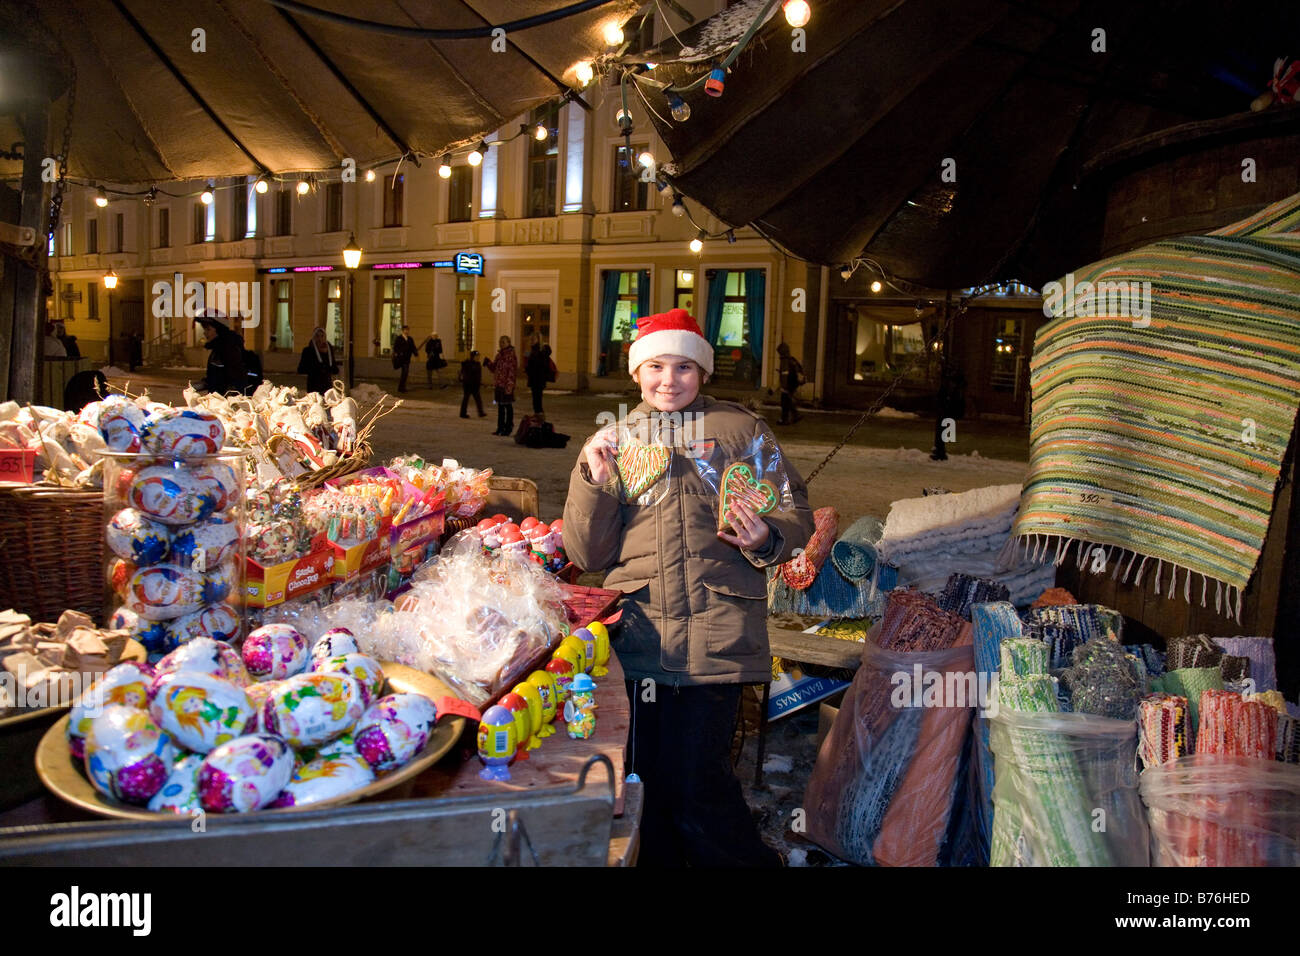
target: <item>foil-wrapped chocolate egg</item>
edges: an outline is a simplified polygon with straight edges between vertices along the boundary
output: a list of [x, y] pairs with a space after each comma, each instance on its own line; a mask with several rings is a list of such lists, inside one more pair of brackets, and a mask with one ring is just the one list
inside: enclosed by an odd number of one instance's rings
[[204, 760], [199, 770], [198, 781], [200, 801], [204, 809], [210, 812], [247, 812], [269, 806], [279, 795], [292, 776], [295, 760], [293, 752], [285, 740], [266, 734], [245, 735], [214, 749]]
[[153, 520], [134, 508], [124, 508], [116, 513], [107, 525], [104, 542], [114, 554], [137, 565], [152, 565], [164, 560], [170, 551], [171, 535], [166, 525]]
[[152, 454], [165, 455], [181, 458], [189, 458], [217, 454], [225, 441], [225, 429], [219, 418], [212, 414], [187, 408], [168, 408], [150, 414], [145, 418], [141, 432], [141, 437], [144, 450]]
[[127, 631], [129, 637], [143, 645], [150, 656], [156, 658], [174, 649], [175, 645], [169, 631], [168, 622], [151, 620], [142, 617], [126, 606], [118, 608], [111, 616], [108, 623], [110, 629]]
[[369, 765], [359, 755], [343, 753], [328, 757], [318, 757], [295, 768], [289, 782], [273, 805], [277, 807], [301, 806], [332, 799], [366, 786], [373, 781], [375, 776]]
[[134, 476], [129, 487], [129, 503], [150, 518], [170, 526], [188, 525], [205, 519], [216, 510], [217, 500], [210, 487], [199, 481], [187, 470], [166, 465], [153, 465], [140, 469]]
[[230, 644], [204, 637], [199, 637], [179, 647], [160, 660], [155, 667], [157, 676], [185, 671], [204, 673], [244, 686], [249, 683], [249, 678], [239, 653]]
[[261, 722], [263, 731], [281, 736], [295, 748], [317, 747], [353, 728], [365, 711], [359, 686], [355, 680], [342, 674], [305, 673], [285, 680], [263, 704]]
[[386, 678], [379, 662], [365, 655], [358, 653], [350, 653], [317, 663], [313, 671], [319, 673], [341, 673], [356, 679], [362, 693], [363, 705], [368, 708], [374, 700], [380, 696]]
[[150, 689], [149, 711], [155, 722], [172, 737], [177, 744], [192, 752], [205, 753], [243, 734], [245, 725], [252, 713], [252, 706], [243, 688], [233, 682], [193, 671], [182, 671], [156, 677]]
[[135, 405], [126, 396], [110, 395], [101, 402], [98, 414], [97, 427], [108, 448], [113, 451], [134, 453], [142, 450], [142, 433], [147, 413]]
[[192, 613], [204, 605], [203, 594], [204, 576], [183, 569], [165, 565], [158, 565], [137, 570], [127, 581], [124, 597], [125, 605], [140, 616], [150, 620], [169, 620]]
[[210, 488], [217, 499], [216, 512], [222, 512], [232, 503], [239, 499], [239, 479], [232, 467], [218, 460], [195, 466], [191, 472], [196, 479]]
[[85, 736], [93, 719], [110, 703], [147, 711], [149, 689], [154, 678], [154, 669], [147, 664], [124, 662], [112, 668], [82, 694], [71, 707], [67, 727], [67, 738], [72, 756], [79, 761], [85, 757]]
[[164, 785], [176, 756], [176, 751], [168, 735], [156, 725], [147, 711], [124, 705], [107, 705], [100, 714], [92, 719], [85, 737], [85, 768], [92, 785], [103, 794], [129, 803], [144, 804]]
[[238, 566], [231, 560], [210, 569], [202, 575], [202, 586], [201, 595], [205, 604], [216, 604], [226, 601], [235, 589], [238, 578]]
[[211, 572], [237, 556], [239, 541], [239, 526], [225, 516], [214, 514], [205, 521], [183, 528], [175, 532], [171, 539], [172, 561], [198, 572]]
[[426, 745], [437, 719], [436, 708], [432, 701], [422, 695], [407, 693], [386, 696], [375, 702], [361, 718], [354, 733], [357, 751], [376, 772], [391, 770], [401, 766], [413, 759]]
[[122, 558], [115, 558], [110, 562], [107, 572], [107, 582], [118, 599], [124, 599], [127, 594], [127, 587], [131, 578], [138, 570], [137, 566]]
[[170, 637], [176, 647], [202, 637], [229, 643], [237, 639], [242, 629], [242, 623], [238, 614], [230, 605], [223, 603], [209, 605], [192, 614], [166, 622]]
[[359, 647], [353, 634], [349, 629], [342, 627], [336, 627], [325, 632], [314, 644], [311, 651], [312, 665], [314, 669], [322, 661], [352, 653], [359, 653]]
[[198, 774], [204, 760], [204, 754], [185, 754], [175, 762], [163, 786], [149, 801], [148, 809], [157, 812], [169, 812], [181, 815], [192, 815], [201, 809], [198, 790]]
[[243, 659], [250, 676], [256, 680], [281, 680], [304, 671], [308, 661], [308, 646], [306, 637], [293, 626], [282, 623], [273, 623], [254, 629], [245, 639], [242, 650]]
[[253, 681], [245, 687], [245, 691], [253, 708], [253, 712], [245, 726], [245, 734], [260, 733], [262, 729], [261, 718], [261, 711], [266, 701], [283, 682], [278, 680]]

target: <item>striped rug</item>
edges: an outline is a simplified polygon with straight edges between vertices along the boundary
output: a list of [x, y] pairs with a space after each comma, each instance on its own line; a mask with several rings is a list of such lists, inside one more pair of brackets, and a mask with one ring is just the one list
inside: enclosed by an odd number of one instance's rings
[[[1299, 193], [1215, 234], [1168, 239], [1083, 268], [1043, 293], [1053, 319], [1039, 331], [1031, 364], [1032, 412], [1030, 465], [1012, 540], [1038, 559], [1061, 563], [1072, 553], [1077, 564], [1121, 579], [1152, 580], [1156, 589], [1240, 616], [1241, 595], [1255, 568], [1268, 529], [1275, 489], [1300, 402], [1300, 197]], [[1126, 302], [1116, 289], [1135, 292]]]

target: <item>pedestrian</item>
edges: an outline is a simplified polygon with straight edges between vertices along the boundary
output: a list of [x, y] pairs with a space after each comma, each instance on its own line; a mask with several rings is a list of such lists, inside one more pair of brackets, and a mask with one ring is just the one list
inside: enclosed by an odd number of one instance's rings
[[73, 359], [80, 359], [81, 355], [76, 336], [68, 334], [64, 323], [60, 322], [56, 328], [56, 334], [65, 349], [66, 357]]
[[55, 323], [47, 321], [44, 342], [43, 357], [48, 358], [56, 357], [67, 358], [67, 352], [61, 339], [58, 335]]
[[463, 389], [463, 395], [460, 411], [460, 418], [469, 418], [467, 412], [469, 400], [472, 398], [477, 408], [478, 417], [486, 417], [480, 393], [482, 373], [482, 366], [480, 362], [480, 353], [476, 350], [472, 350], [468, 359], [462, 361], [458, 377]]
[[394, 339], [392, 347], [392, 360], [394, 369], [400, 370], [399, 384], [398, 389], [399, 393], [406, 391], [407, 380], [411, 361], [418, 351], [415, 341], [411, 336], [409, 326], [403, 325], [400, 334]]
[[428, 388], [432, 389], [434, 384], [434, 375], [437, 373], [439, 388], [447, 388], [446, 384], [441, 381], [440, 370], [449, 364], [443, 359], [443, 346], [439, 336], [434, 333], [426, 337], [422, 344], [426, 357], [426, 371]]
[[323, 327], [316, 327], [309, 343], [302, 351], [297, 373], [306, 375], [307, 380], [306, 391], [324, 394], [333, 387], [333, 376], [339, 372], [339, 364]]
[[779, 424], [783, 425], [794, 424], [801, 420], [802, 416], [797, 411], [796, 390], [804, 383], [803, 368], [798, 359], [791, 355], [789, 346], [784, 342], [778, 345], [781, 413]]
[[134, 372], [136, 368], [143, 365], [143, 335], [139, 332], [132, 332], [129, 338], [128, 347], [128, 355], [129, 371]]
[[233, 392], [244, 394], [247, 383], [244, 362], [244, 347], [241, 337], [216, 316], [205, 316], [194, 319], [202, 327], [205, 339], [205, 348], [210, 351], [205, 376], [196, 386], [198, 391], [223, 395]]
[[532, 393], [534, 414], [543, 415], [543, 394], [548, 382], [553, 380], [551, 373], [553, 363], [550, 357], [551, 351], [549, 345], [543, 346], [540, 341], [534, 341], [525, 366], [527, 383]]
[[[690, 418], [689, 432], [670, 441], [665, 498], [647, 507], [621, 501], [614, 462], [621, 425], [601, 429], [585, 445], [572, 472], [564, 514], [565, 549], [574, 564], [588, 571], [608, 571], [604, 586], [623, 591], [622, 620], [615, 646], [625, 674], [631, 709], [626, 768], [638, 774], [644, 785], [640, 865], [779, 866], [779, 855], [763, 843], [731, 766], [730, 755], [742, 684], [770, 682], [771, 660], [767, 634], [766, 569], [787, 561], [808, 542], [814, 527], [804, 483], [787, 456], [785, 466], [794, 508], [761, 516], [739, 501], [723, 516], [718, 515], [718, 496], [706, 487], [691, 452], [706, 446], [728, 464], [746, 459], [756, 442], [777, 443], [764, 419], [743, 406], [699, 394], [714, 369], [714, 350], [686, 310], [644, 317], [629, 353], [629, 367], [643, 397], [632, 416], [679, 413]], [[717, 531], [719, 517], [725, 517], [734, 531]], [[676, 415], [660, 421], [672, 428]]]
[[518, 359], [509, 337], [504, 335], [499, 339], [499, 349], [494, 359], [484, 359], [484, 365], [493, 373], [494, 387], [494, 399], [498, 407], [498, 423], [494, 435], [511, 436], [513, 427], [513, 405], [518, 369]]

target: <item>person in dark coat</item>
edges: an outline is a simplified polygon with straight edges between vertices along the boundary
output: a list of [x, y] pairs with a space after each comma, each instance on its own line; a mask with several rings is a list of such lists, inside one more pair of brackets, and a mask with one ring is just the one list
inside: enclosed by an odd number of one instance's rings
[[426, 366], [427, 385], [431, 390], [434, 385], [434, 375], [437, 374], [439, 388], [447, 388], [446, 384], [442, 382], [440, 370], [448, 365], [447, 361], [443, 357], [443, 345], [439, 336], [434, 333], [426, 338], [422, 344], [426, 357]]
[[128, 348], [128, 356], [129, 370], [133, 372], [138, 367], [143, 365], [143, 337], [141, 333], [137, 332], [132, 332], [129, 337]]
[[463, 396], [460, 411], [460, 418], [470, 418], [467, 413], [468, 403], [472, 397], [477, 409], [479, 417], [486, 417], [480, 393], [482, 374], [482, 366], [480, 362], [480, 353], [475, 350], [470, 353], [469, 358], [462, 362], [458, 377], [463, 389]]
[[779, 424], [785, 425], [798, 423], [803, 417], [797, 411], [796, 393], [803, 380], [803, 368], [799, 360], [792, 355], [789, 346], [782, 342], [778, 347], [781, 414]]
[[194, 320], [202, 326], [209, 355], [205, 377], [195, 387], [201, 392], [212, 392], [223, 395], [232, 392], [243, 393], [247, 383], [243, 357], [244, 348], [242, 338], [217, 317], [201, 317]]
[[394, 339], [392, 350], [393, 368], [400, 370], [400, 374], [398, 392], [405, 392], [411, 362], [418, 350], [415, 342], [410, 333], [409, 326], [403, 326], [401, 334]]
[[493, 434], [508, 437], [513, 433], [513, 402], [518, 370], [518, 360], [516, 352], [508, 336], [502, 335], [499, 341], [499, 349], [494, 359], [484, 359], [484, 365], [493, 373], [494, 383], [494, 399], [498, 407], [498, 425]]
[[550, 378], [551, 352], [549, 345], [543, 346], [538, 342], [534, 342], [525, 366], [526, 378], [533, 397], [533, 413], [538, 414], [543, 414], [543, 393]]
[[302, 351], [299, 365], [297, 370], [299, 374], [305, 374], [307, 378], [307, 391], [323, 394], [333, 386], [333, 376], [339, 372], [339, 365], [323, 328], [317, 327], [314, 331], [312, 339]]

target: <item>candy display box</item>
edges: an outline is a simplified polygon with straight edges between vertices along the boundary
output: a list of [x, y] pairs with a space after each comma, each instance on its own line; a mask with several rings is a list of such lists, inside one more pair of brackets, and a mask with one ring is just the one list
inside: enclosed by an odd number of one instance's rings
[[334, 582], [334, 567], [337, 560], [336, 552], [322, 533], [313, 539], [311, 551], [306, 555], [268, 566], [264, 566], [251, 557], [247, 559], [247, 599], [250, 606], [258, 608], [271, 607], [322, 589]]
[[334, 559], [332, 573], [333, 581], [349, 581], [389, 563], [390, 556], [387, 538], [382, 530], [378, 537], [349, 546], [327, 541], [327, 545]]

